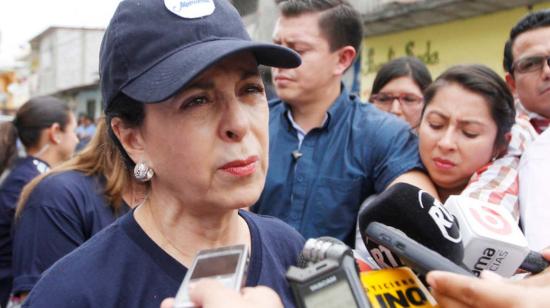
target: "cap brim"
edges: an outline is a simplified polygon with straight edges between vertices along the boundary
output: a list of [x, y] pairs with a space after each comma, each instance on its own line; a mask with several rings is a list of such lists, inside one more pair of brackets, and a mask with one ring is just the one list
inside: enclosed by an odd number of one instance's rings
[[252, 52], [259, 64], [268, 66], [284, 68], [293, 68], [301, 65], [301, 60], [298, 54], [287, 48], [272, 44], [260, 43], [243, 40], [222, 40], [218, 39], [197, 44], [183, 49], [167, 57], [122, 87], [121, 91], [126, 95], [136, 100], [146, 103], [153, 103], [163, 101], [174, 95], [188, 83], [205, 70], [226, 57], [239, 52], [248, 51]]

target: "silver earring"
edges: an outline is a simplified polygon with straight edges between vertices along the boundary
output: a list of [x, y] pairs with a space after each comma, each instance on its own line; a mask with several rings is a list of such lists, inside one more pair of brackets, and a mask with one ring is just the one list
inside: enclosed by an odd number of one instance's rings
[[134, 175], [135, 179], [141, 182], [145, 182], [150, 181], [154, 174], [153, 168], [152, 170], [147, 164], [143, 162], [140, 162], [135, 165], [134, 170]]

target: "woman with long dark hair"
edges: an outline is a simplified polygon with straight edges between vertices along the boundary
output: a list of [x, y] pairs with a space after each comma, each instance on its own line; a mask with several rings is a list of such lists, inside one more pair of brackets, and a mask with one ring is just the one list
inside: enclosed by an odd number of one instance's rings
[[[0, 124], [0, 174], [7, 172], [7, 176], [0, 185], [0, 306], [5, 306], [11, 289], [12, 273], [11, 267], [12, 261], [11, 230], [17, 201], [24, 186], [35, 177], [64, 161], [72, 156], [78, 140], [74, 131], [76, 127], [76, 120], [66, 103], [54, 97], [46, 96], [33, 98], [19, 108], [13, 121]], [[25, 158], [17, 159], [17, 142], [18, 138], [22, 144], [26, 153]]]

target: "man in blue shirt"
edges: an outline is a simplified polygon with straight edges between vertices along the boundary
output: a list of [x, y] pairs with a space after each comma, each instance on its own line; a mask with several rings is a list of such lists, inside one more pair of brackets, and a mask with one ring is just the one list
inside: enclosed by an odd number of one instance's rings
[[274, 43], [294, 49], [301, 55], [302, 65], [294, 69], [273, 69], [273, 78], [277, 94], [281, 99], [270, 102], [270, 164], [265, 187], [260, 199], [251, 209], [256, 212], [278, 217], [297, 229], [306, 238], [324, 236], [333, 236], [353, 246], [357, 213], [362, 202], [369, 196], [380, 192], [396, 182], [406, 182], [421, 187], [436, 197], [435, 189], [429, 178], [421, 171], [423, 167], [418, 155], [417, 139], [405, 122], [379, 111], [370, 104], [363, 104], [342, 85], [342, 75], [354, 61], [362, 39], [362, 26], [358, 12], [344, 0], [288, 0], [280, 3], [281, 15], [274, 29]]

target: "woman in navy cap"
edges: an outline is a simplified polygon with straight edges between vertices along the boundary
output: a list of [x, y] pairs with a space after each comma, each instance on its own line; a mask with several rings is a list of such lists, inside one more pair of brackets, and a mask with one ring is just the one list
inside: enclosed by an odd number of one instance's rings
[[[65, 102], [53, 97], [45, 96], [32, 98], [19, 108], [13, 121], [2, 123], [0, 127], [0, 176], [3, 172], [6, 176], [0, 186], [0, 308], [6, 304], [12, 285], [12, 239], [10, 235], [16, 206], [19, 196], [24, 186], [35, 177], [67, 159], [72, 155], [78, 141], [75, 133], [76, 123], [75, 117]], [[25, 158], [17, 159], [17, 138], [21, 141], [26, 153]]]
[[148, 193], [143, 203], [55, 264], [46, 272], [25, 301], [24, 307], [159, 307], [162, 300], [175, 295], [198, 250], [241, 244], [248, 246], [250, 251], [246, 286], [264, 285], [273, 289], [288, 308], [293, 306], [290, 290], [285, 278], [286, 269], [295, 263], [305, 241], [296, 231], [277, 219], [259, 216], [243, 210], [257, 200], [263, 188], [268, 165], [268, 108], [263, 85], [257, 66], [297, 67], [300, 63], [299, 56], [288, 49], [270, 44], [259, 44], [251, 41], [235, 8], [226, 0], [177, 1], [161, 0], [127, 0], [120, 3], [105, 34], [100, 54], [100, 75], [106, 118], [110, 131], [134, 177], [148, 185]]

